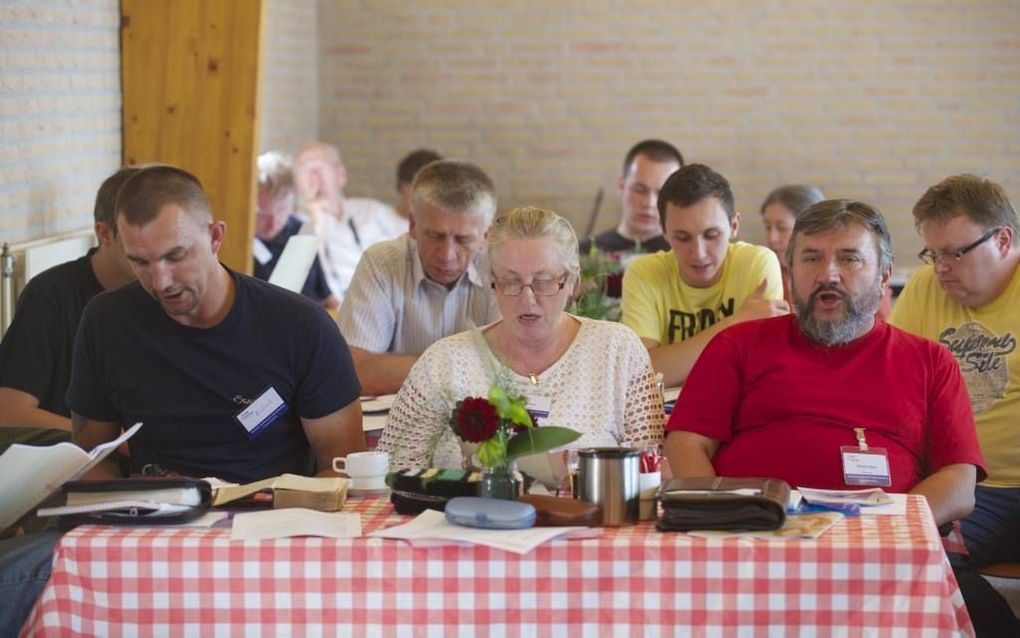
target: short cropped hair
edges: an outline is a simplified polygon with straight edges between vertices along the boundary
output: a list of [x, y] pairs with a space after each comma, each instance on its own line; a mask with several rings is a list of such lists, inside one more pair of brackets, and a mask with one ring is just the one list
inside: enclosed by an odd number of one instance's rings
[[418, 149], [405, 156], [398, 164], [396, 174], [396, 181], [398, 188], [404, 184], [411, 184], [419, 171], [432, 162], [443, 159], [440, 154], [430, 149]]
[[116, 207], [117, 195], [121, 187], [128, 179], [139, 171], [139, 167], [123, 167], [105, 179], [100, 186], [97, 192], [94, 208], [94, 222], [105, 222], [116, 235], [116, 221], [117, 211]]
[[267, 192], [269, 196], [275, 199], [294, 192], [295, 187], [292, 169], [292, 160], [287, 156], [274, 150], [259, 155], [257, 160], [258, 176], [258, 187]]
[[797, 237], [802, 234], [811, 235], [823, 232], [842, 229], [851, 224], [862, 226], [872, 234], [876, 241], [876, 249], [879, 259], [879, 272], [884, 272], [892, 266], [893, 256], [889, 231], [883, 216], [876, 208], [862, 202], [846, 199], [833, 199], [820, 202], [809, 207], [796, 220], [786, 252], [786, 262], [793, 265], [794, 250]]
[[211, 206], [198, 178], [183, 169], [168, 165], [153, 165], [139, 170], [124, 183], [117, 195], [117, 215], [133, 226], [142, 227], [155, 220], [166, 205], [178, 205], [196, 218], [211, 219], [212, 215]]
[[675, 161], [682, 168], [685, 164], [681, 152], [673, 145], [665, 141], [657, 139], [648, 139], [635, 144], [628, 152], [623, 163], [622, 172], [624, 176], [628, 175], [632, 164], [637, 156], [643, 156], [654, 162], [663, 163]]
[[496, 212], [497, 202], [494, 182], [481, 168], [468, 162], [453, 160], [440, 160], [429, 164], [417, 173], [412, 183], [412, 191], [410, 205], [413, 216], [418, 216], [423, 205], [431, 205], [450, 213], [481, 212], [484, 219], [484, 226], [488, 227]]
[[779, 186], [766, 197], [761, 206], [760, 212], [764, 213], [766, 208], [775, 204], [780, 204], [791, 212], [795, 218], [809, 207], [825, 199], [823, 192], [815, 186], [796, 184]]
[[568, 221], [550, 210], [528, 206], [516, 208], [496, 219], [490, 231], [487, 248], [490, 270], [492, 257], [511, 239], [548, 239], [553, 242], [565, 268], [574, 275], [580, 273], [580, 264], [576, 234]]
[[704, 164], [691, 164], [681, 168], [670, 176], [663, 185], [659, 193], [657, 204], [659, 210], [661, 225], [665, 227], [667, 205], [672, 204], [676, 206], [689, 207], [710, 196], [716, 197], [722, 205], [731, 223], [735, 214], [734, 197], [728, 181], [720, 174]]
[[929, 221], [944, 223], [957, 216], [964, 215], [987, 231], [997, 227], [1011, 227], [1015, 234], [1020, 234], [1020, 221], [1002, 186], [988, 179], [972, 174], [960, 174], [948, 177], [928, 189], [915, 205], [912, 212], [918, 230], [922, 223]]

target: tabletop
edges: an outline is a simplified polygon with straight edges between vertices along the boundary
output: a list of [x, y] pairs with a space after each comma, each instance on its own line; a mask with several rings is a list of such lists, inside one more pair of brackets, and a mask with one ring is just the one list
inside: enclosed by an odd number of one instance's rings
[[[911, 495], [905, 515], [845, 518], [816, 540], [768, 540], [741, 538], [706, 538], [656, 531], [650, 523], [606, 530], [596, 539], [555, 540], [523, 556], [479, 546], [412, 547], [400, 541], [374, 538], [332, 539], [306, 537], [264, 541], [230, 541], [228, 530], [208, 530], [82, 526], [68, 533], [56, 549], [53, 575], [22, 632], [27, 636], [93, 635], [242, 636], [311, 635], [434, 636], [465, 635], [538, 636], [555, 635], [825, 635], [928, 636], [973, 635], [973, 629], [925, 500]], [[384, 500], [350, 500], [344, 510], [361, 513], [364, 532], [407, 521]]]

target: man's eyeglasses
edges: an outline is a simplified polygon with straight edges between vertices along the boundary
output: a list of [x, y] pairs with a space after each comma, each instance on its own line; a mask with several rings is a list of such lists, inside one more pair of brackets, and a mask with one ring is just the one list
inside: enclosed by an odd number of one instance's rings
[[530, 288], [532, 292], [535, 296], [553, 296], [559, 293], [564, 287], [569, 277], [569, 272], [557, 279], [534, 279], [528, 285], [517, 279], [495, 279], [491, 284], [492, 289], [501, 295], [514, 297], [520, 295], [525, 288]]
[[944, 264], [950, 260], [950, 258], [957, 262], [961, 260], [963, 256], [988, 240], [1001, 230], [1001, 227], [996, 227], [985, 234], [973, 242], [955, 251], [949, 252], [934, 252], [926, 248], [918, 253], [918, 257], [927, 264]]

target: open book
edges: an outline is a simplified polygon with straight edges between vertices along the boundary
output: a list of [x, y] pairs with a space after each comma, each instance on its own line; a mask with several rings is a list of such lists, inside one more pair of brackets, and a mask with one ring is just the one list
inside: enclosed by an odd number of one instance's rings
[[291, 474], [284, 474], [279, 476], [239, 486], [221, 487], [216, 490], [213, 505], [220, 506], [254, 497], [258, 493], [272, 493], [273, 508], [277, 509], [295, 507], [331, 512], [340, 510], [346, 499], [349, 480], [341, 477], [307, 477]]
[[0, 530], [4, 530], [19, 520], [22, 516], [68, 481], [78, 479], [86, 474], [122, 443], [131, 437], [141, 426], [140, 421], [127, 430], [118, 439], [96, 446], [89, 454], [74, 444], [65, 442], [50, 446], [40, 447], [17, 444], [10, 446], [0, 457]]

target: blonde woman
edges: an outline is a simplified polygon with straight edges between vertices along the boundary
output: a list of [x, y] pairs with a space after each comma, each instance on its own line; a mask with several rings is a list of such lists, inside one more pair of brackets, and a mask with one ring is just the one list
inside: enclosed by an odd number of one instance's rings
[[662, 402], [647, 352], [633, 331], [622, 325], [572, 316], [564, 311], [578, 287], [579, 266], [576, 237], [568, 222], [551, 211], [530, 207], [517, 208], [494, 222], [488, 239], [487, 260], [492, 289], [503, 318], [483, 328], [454, 335], [436, 342], [420, 357], [399, 392], [378, 446], [390, 453], [394, 469], [413, 466], [461, 467], [461, 450], [448, 422], [455, 402], [468, 396], [484, 397], [497, 380], [527, 397], [532, 414], [546, 414], [538, 422], [573, 428], [583, 435], [571, 446], [622, 445], [643, 447], [661, 442], [664, 419]]

